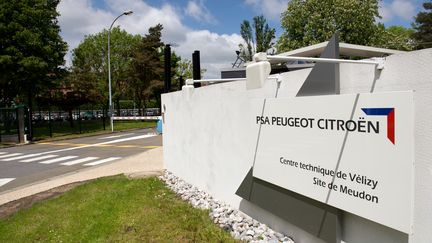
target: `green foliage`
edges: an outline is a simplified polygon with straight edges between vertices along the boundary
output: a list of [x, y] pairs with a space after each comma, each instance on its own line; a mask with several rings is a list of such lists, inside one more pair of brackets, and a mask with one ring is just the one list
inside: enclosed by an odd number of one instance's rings
[[381, 43], [378, 43], [377, 45], [384, 48], [400, 50], [406, 51], [410, 51], [414, 49], [415, 47], [415, 42], [412, 37], [414, 30], [409, 28], [405, 28], [401, 26], [391, 26], [387, 28], [386, 28], [384, 33], [382, 34]]
[[254, 53], [255, 52], [254, 47], [254, 41], [252, 35], [252, 29], [250, 24], [248, 20], [244, 20], [241, 25], [240, 28], [240, 33], [242, 37], [246, 44], [246, 49], [247, 47], [246, 51], [241, 44], [240, 48], [242, 49], [242, 55], [245, 60], [251, 60]]
[[164, 27], [160, 24], [156, 25], [156, 26], [149, 28], [149, 33], [140, 39], [140, 42], [135, 46], [134, 53], [129, 72], [131, 76], [131, 83], [130, 90], [134, 95], [139, 107], [143, 107], [142, 103], [151, 98], [159, 100], [164, 87], [163, 78], [163, 52], [162, 48], [164, 44], [161, 41], [161, 32]]
[[[253, 19], [253, 29], [251, 25], [247, 19], [243, 21], [240, 27], [240, 33], [243, 39], [246, 44], [246, 50], [241, 43], [240, 45], [241, 53], [242, 58], [248, 61], [252, 60], [253, 55], [257, 52], [265, 52], [269, 49], [274, 45], [273, 40], [275, 37], [275, 28], [270, 28], [268, 24], [266, 19], [262, 16], [255, 16]], [[252, 35], [254, 31], [255, 35]]]
[[181, 57], [177, 55], [174, 51], [172, 51], [171, 56], [171, 91], [179, 90], [179, 76], [177, 76], [177, 72], [179, 68], [179, 65], [181, 61]]
[[293, 0], [289, 2], [287, 10], [283, 12], [281, 22], [282, 27], [285, 31], [280, 38], [278, 42], [278, 52], [295, 49], [313, 44], [315, 44], [329, 40], [335, 32], [339, 32], [340, 41], [353, 44], [366, 45], [374, 45], [378, 37], [376, 36], [378, 27], [375, 23], [375, 19], [379, 17], [378, 8], [378, 0], [366, 0], [362, 1], [356, 0]]
[[[149, 106], [151, 100], [155, 100], [158, 105], [160, 102], [160, 95], [163, 91], [164, 86], [163, 81], [163, 48], [164, 44], [161, 40], [161, 33], [163, 26], [160, 24], [150, 28], [148, 33], [143, 37], [139, 35], [132, 35], [118, 28], [112, 28], [110, 37], [111, 42], [111, 66], [113, 95], [113, 99], [118, 109], [120, 108], [120, 99], [129, 99], [135, 101], [142, 114], [142, 108]], [[99, 33], [87, 36], [73, 52], [73, 65], [72, 70], [67, 87], [68, 93], [72, 93], [87, 102], [99, 102], [106, 106], [108, 102], [108, 77], [107, 54], [107, 45], [108, 31], [105, 30]], [[179, 57], [173, 52], [171, 60], [171, 64], [174, 74]]]
[[[180, 88], [178, 83], [180, 78], [182, 78], [184, 82], [188, 79], [192, 79], [193, 77], [193, 68], [192, 61], [188, 59], [183, 60], [180, 58], [177, 63], [176, 67], [175, 68], [175, 72], [173, 78], [174, 78], [173, 82], [173, 86], [174, 90], [178, 90]], [[202, 78], [207, 70], [203, 68], [201, 68], [201, 76]]]
[[60, 30], [57, 19], [58, 15], [56, 8], [59, 2], [58, 0], [10, 0], [10, 1], [0, 1], [0, 41], [1, 45], [0, 52], [0, 104], [9, 105], [15, 100], [20, 102], [17, 97], [27, 96], [28, 102], [31, 103], [34, 94], [51, 86], [61, 70], [60, 65], [64, 64], [64, 58], [67, 48], [66, 44], [59, 35]]
[[256, 16], [253, 18], [254, 22], [253, 24], [255, 31], [256, 48], [256, 52], [265, 52], [272, 47], [274, 43], [272, 41], [275, 37], [275, 30], [274, 28], [270, 28], [265, 18], [261, 15], [262, 16]]
[[[85, 99], [91, 101], [97, 101], [105, 105], [108, 103], [108, 70], [107, 55], [108, 29], [93, 35], [88, 35], [73, 51], [72, 59], [73, 64], [72, 69], [72, 77], [69, 87], [78, 91], [82, 90], [81, 95], [86, 95]], [[111, 29], [110, 39], [111, 61], [111, 71], [113, 99], [117, 101], [126, 94], [128, 88], [129, 74], [136, 45], [140, 42], [141, 38], [139, 35], [132, 35], [123, 30], [118, 27]]]
[[180, 60], [177, 64], [176, 72], [174, 77], [177, 78], [181, 77], [185, 79], [184, 80], [193, 78], [193, 70], [192, 61], [188, 59], [183, 59], [185, 60]]
[[420, 49], [427, 48], [431, 48], [432, 46], [432, 2], [426, 2], [422, 5], [426, 11], [422, 12], [419, 12], [415, 18], [415, 22], [413, 26], [416, 32], [412, 35], [413, 37], [417, 42], [417, 48]]

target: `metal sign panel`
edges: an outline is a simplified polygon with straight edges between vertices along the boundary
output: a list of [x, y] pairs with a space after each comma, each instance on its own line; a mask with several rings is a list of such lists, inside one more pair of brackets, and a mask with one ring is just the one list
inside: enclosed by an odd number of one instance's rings
[[414, 115], [413, 92], [399, 92], [306, 97], [267, 99], [258, 99], [251, 101], [254, 127], [258, 133], [259, 139], [254, 163], [253, 176], [276, 185], [406, 233], [411, 233], [412, 220], [413, 194], [414, 133], [413, 123]]

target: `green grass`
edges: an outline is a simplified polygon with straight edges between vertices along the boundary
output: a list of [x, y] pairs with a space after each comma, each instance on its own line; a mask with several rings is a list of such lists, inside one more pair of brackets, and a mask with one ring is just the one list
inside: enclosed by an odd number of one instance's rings
[[123, 176], [116, 176], [97, 180], [77, 187], [57, 198], [38, 203], [29, 209], [21, 210], [9, 218], [0, 221], [0, 242], [234, 242], [230, 235], [212, 223], [206, 210], [195, 209], [187, 203], [179, 199], [173, 192], [166, 188], [162, 182], [156, 178], [138, 179], [131, 180]]
[[[105, 130], [104, 129], [102, 120], [83, 120], [80, 125], [78, 121], [74, 121], [74, 127], [70, 126], [69, 122], [52, 122], [52, 137], [61, 137], [68, 136], [74, 134], [89, 134], [100, 133], [104, 131], [111, 131], [110, 124], [108, 118], [105, 123]], [[114, 121], [114, 131], [121, 131], [126, 130], [152, 127], [156, 127], [156, 121]], [[49, 125], [47, 121], [46, 123], [36, 124], [33, 127], [33, 133], [35, 140], [39, 140], [43, 139], [50, 138]]]
[[114, 131], [119, 131], [131, 129], [135, 129], [152, 127], [156, 127], [156, 121], [115, 121], [114, 124]]

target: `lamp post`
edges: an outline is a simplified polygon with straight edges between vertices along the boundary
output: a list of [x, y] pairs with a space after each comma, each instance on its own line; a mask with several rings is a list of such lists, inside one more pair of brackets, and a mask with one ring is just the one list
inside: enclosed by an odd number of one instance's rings
[[130, 10], [124, 12], [120, 15], [114, 19], [114, 20], [110, 26], [108, 32], [108, 68], [109, 94], [109, 108], [110, 116], [111, 130], [113, 133], [113, 114], [112, 95], [112, 90], [111, 77], [110, 58], [110, 33], [112, 28], [114, 24], [117, 20], [118, 19], [124, 15], [129, 15], [133, 13], [134, 12]]

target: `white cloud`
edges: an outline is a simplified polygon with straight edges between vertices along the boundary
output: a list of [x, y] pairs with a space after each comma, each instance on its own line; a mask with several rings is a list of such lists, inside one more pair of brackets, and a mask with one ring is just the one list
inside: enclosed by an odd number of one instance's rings
[[213, 24], [217, 22], [216, 19], [210, 12], [204, 4], [204, 0], [190, 0], [187, 5], [185, 12], [187, 15], [199, 21], [202, 21], [207, 23], [211, 23]]
[[274, 20], [275, 21], [279, 21], [280, 19], [281, 13], [285, 11], [287, 8], [288, 4], [288, 0], [244, 0], [246, 4], [252, 6], [258, 14], [262, 14], [268, 19]]
[[[114, 17], [111, 13], [95, 10], [91, 5], [91, 0], [70, 1], [66, 0], [61, 2], [58, 6], [58, 10], [60, 14], [59, 21], [61, 28], [61, 34], [64, 39], [69, 44], [69, 50], [71, 50], [77, 46], [86, 34], [95, 33], [102, 30], [104, 28], [109, 28], [106, 26], [109, 22]], [[67, 60], [68, 63], [71, 60]]]
[[243, 41], [240, 35], [236, 34], [227, 35], [225, 34], [221, 35], [205, 30], [201, 30], [197, 31], [191, 31], [186, 36], [186, 40], [177, 47], [173, 49], [183, 57], [190, 59], [194, 50], [200, 50], [200, 55], [201, 67], [207, 69], [205, 76], [208, 78], [216, 78], [220, 77], [220, 69], [230, 67], [230, 63], [234, 62], [236, 55], [234, 50], [238, 50], [238, 44]]
[[396, 0], [392, 2], [392, 9], [396, 16], [404, 19], [405, 20], [412, 20], [412, 18], [415, 14], [415, 8], [412, 2], [410, 1]]
[[[121, 17], [114, 25], [118, 25], [130, 33], [143, 35], [148, 32], [148, 28], [159, 23], [163, 24], [162, 40], [166, 43], [175, 43], [179, 46], [174, 47], [175, 52], [183, 58], [191, 59], [192, 52], [195, 50], [200, 50], [201, 56], [201, 67], [207, 69], [205, 76], [207, 78], [216, 78], [220, 77], [220, 68], [225, 67], [230, 67], [230, 63], [234, 61], [235, 57], [234, 51], [238, 49], [238, 45], [242, 40], [238, 34], [222, 35], [206, 30], [201, 30], [193, 29], [183, 24], [181, 14], [182, 10], [176, 9], [173, 5], [166, 4], [159, 8], [153, 7], [139, 0], [105, 0], [109, 9], [97, 9], [91, 4], [92, 0], [62, 0], [57, 8], [61, 15], [59, 18], [59, 23], [62, 30], [61, 34], [64, 39], [69, 45], [69, 51], [73, 50], [83, 39], [85, 35], [94, 34], [108, 28], [114, 19], [123, 11], [130, 9], [134, 11], [133, 15]], [[71, 53], [69, 52], [66, 58], [67, 65], [71, 65]]]
[[413, 2], [408, 0], [394, 0], [388, 3], [382, 1], [380, 4], [379, 12], [382, 18], [382, 19], [378, 21], [385, 23], [390, 21], [394, 19], [395, 18], [400, 18], [407, 21], [412, 21], [413, 17], [416, 13], [415, 7]]

